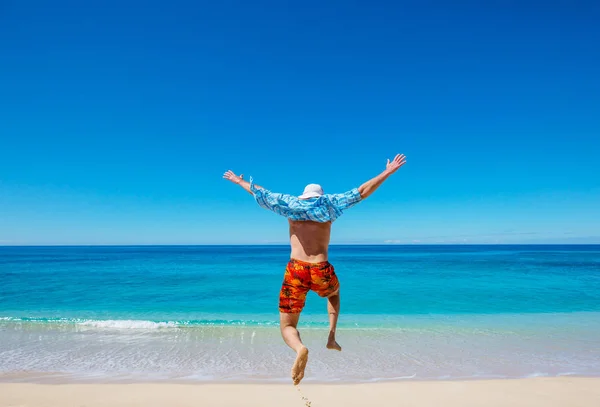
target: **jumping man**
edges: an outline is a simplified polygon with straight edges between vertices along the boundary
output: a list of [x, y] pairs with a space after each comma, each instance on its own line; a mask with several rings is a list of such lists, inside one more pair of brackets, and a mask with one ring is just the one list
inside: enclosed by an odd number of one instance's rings
[[385, 171], [358, 187], [341, 194], [324, 194], [323, 189], [317, 184], [308, 184], [301, 196], [295, 196], [272, 192], [256, 184], [244, 180], [242, 175], [238, 176], [231, 171], [227, 171], [223, 177], [240, 186], [252, 195], [260, 206], [288, 218], [291, 249], [291, 258], [286, 268], [279, 302], [281, 334], [286, 344], [295, 351], [297, 355], [291, 373], [294, 384], [298, 384], [303, 379], [308, 357], [308, 350], [302, 343], [297, 326], [309, 289], [314, 291], [320, 296], [328, 299], [327, 305], [330, 327], [327, 348], [341, 351], [341, 347], [336, 341], [336, 327], [340, 308], [339, 283], [333, 267], [328, 261], [328, 250], [332, 224], [344, 211], [370, 196], [387, 178], [406, 163], [405, 155], [397, 155], [393, 161], [388, 160]]

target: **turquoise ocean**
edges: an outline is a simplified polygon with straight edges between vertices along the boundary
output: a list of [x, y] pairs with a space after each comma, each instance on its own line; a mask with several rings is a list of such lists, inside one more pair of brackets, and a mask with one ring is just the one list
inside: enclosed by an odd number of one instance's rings
[[[281, 340], [278, 328], [278, 296], [289, 251], [289, 246], [97, 246], [93, 247], [0, 247], [0, 380], [53, 381], [287, 381], [294, 354]], [[448, 246], [385, 246], [331, 246], [330, 259], [340, 280], [342, 304], [338, 340], [343, 347], [342, 353], [326, 350], [327, 320], [325, 301], [311, 292], [299, 327], [304, 341], [311, 350], [306, 382], [360, 382], [390, 380], [468, 379], [571, 375], [600, 376], [600, 245]]]

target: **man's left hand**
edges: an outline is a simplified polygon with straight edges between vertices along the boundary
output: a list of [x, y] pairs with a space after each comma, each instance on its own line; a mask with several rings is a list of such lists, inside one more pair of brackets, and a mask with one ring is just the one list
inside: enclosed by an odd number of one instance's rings
[[243, 181], [243, 174], [241, 174], [238, 176], [230, 170], [228, 170], [223, 176], [223, 178], [228, 180], [236, 184], [241, 184], [239, 183]]

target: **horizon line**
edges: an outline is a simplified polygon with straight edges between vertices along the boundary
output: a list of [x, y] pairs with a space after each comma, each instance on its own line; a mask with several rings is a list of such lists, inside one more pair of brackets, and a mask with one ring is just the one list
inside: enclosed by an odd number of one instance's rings
[[[239, 243], [229, 244], [210, 244], [206, 243], [204, 244], [20, 244], [12, 245], [0, 244], [0, 248], [5, 247], [208, 247], [228, 247], [237, 246], [241, 247], [254, 246], [269, 246], [290, 247], [290, 243], [261, 243], [243, 244]], [[330, 244], [329, 247], [340, 246], [600, 246], [600, 243], [338, 243], [334, 244]]]

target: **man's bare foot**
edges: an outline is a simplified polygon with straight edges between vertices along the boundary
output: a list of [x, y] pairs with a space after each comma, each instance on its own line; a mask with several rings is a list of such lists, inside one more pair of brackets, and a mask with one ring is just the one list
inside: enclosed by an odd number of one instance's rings
[[325, 346], [329, 349], [331, 349], [341, 351], [342, 349], [340, 345], [336, 342], [335, 337], [335, 332], [330, 332], [327, 345]]
[[303, 347], [298, 351], [297, 356], [291, 371], [291, 375], [294, 385], [298, 385], [303, 378], [308, 359], [308, 355], [309, 351], [306, 347]]
[[333, 339], [334, 340], [329, 340], [326, 346], [329, 350], [330, 349], [341, 351], [342, 349], [340, 345]]

